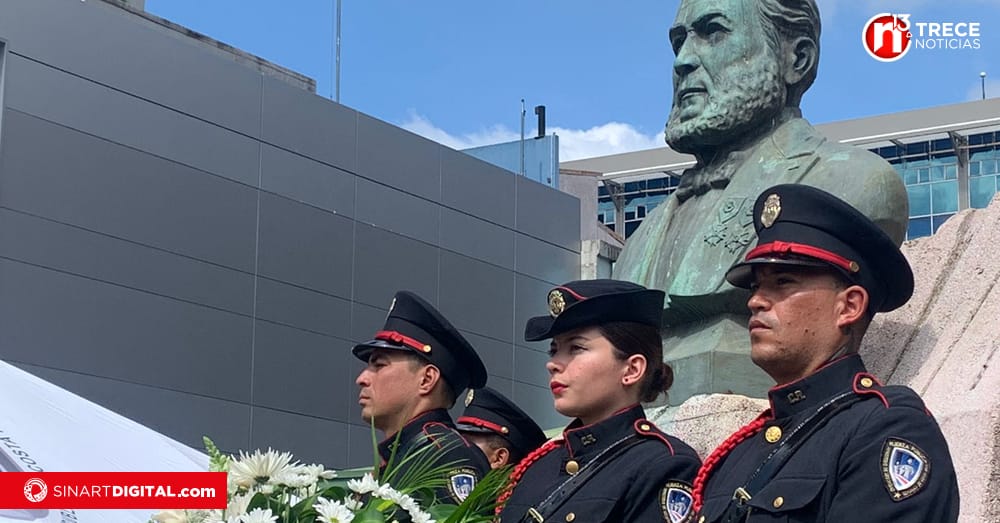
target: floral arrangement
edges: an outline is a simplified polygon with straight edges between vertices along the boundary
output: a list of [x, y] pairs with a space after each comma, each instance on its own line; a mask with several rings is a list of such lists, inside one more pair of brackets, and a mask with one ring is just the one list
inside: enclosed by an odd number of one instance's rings
[[[455, 464], [436, 465], [437, 459], [446, 450], [427, 445], [404, 457], [394, 466], [392, 458], [380, 479], [373, 472], [355, 473], [353, 478], [345, 477], [318, 464], [305, 465], [295, 461], [290, 453], [271, 450], [228, 456], [224, 454], [206, 436], [205, 443], [210, 459], [210, 471], [228, 472], [228, 507], [223, 510], [166, 510], [153, 515], [151, 523], [376, 523], [407, 521], [414, 523], [483, 523], [491, 521], [497, 496], [507, 480], [508, 470], [494, 470], [480, 481], [466, 499], [459, 505], [438, 502], [430, 492], [445, 485], [446, 472]], [[428, 499], [432, 500], [429, 504], [421, 502]]]

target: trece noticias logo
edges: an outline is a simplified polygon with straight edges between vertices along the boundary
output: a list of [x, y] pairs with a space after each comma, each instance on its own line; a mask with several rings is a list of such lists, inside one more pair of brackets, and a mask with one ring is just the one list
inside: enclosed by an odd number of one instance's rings
[[911, 14], [894, 13], [881, 13], [870, 18], [864, 26], [861, 34], [863, 47], [872, 58], [884, 62], [894, 62], [904, 57], [911, 49], [932, 50], [975, 50], [981, 48], [980, 31], [980, 23], [972, 21], [948, 22], [940, 22], [910, 21]]

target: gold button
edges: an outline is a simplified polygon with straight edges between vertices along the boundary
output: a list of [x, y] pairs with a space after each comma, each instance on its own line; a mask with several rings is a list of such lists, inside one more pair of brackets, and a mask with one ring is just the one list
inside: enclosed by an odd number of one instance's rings
[[579, 470], [579, 464], [575, 460], [571, 460], [566, 463], [565, 468], [566, 472], [574, 476]]
[[565, 519], [567, 522], [571, 522], [575, 520], [575, 514], [571, 512], [566, 515]]
[[868, 377], [865, 377], [861, 378], [860, 383], [863, 387], [867, 388], [872, 387], [873, 383], [874, 383], [872, 379]]
[[770, 443], [774, 443], [780, 440], [782, 436], [782, 432], [780, 427], [774, 426], [770, 426], [765, 432], [765, 437], [766, 441]]
[[772, 504], [775, 509], [780, 508], [783, 504], [784, 502], [783, 497], [779, 496], [774, 499], [774, 500]]
[[698, 523], [705, 523], [706, 519], [707, 518], [703, 515], [699, 517]]
[[650, 425], [646, 423], [641, 423], [643, 424], [640, 424], [639, 428], [644, 431], [648, 431], [652, 428], [651, 427]]
[[508, 427], [504, 426], [502, 427], [501, 428], [501, 433], [506, 434], [510, 433]]

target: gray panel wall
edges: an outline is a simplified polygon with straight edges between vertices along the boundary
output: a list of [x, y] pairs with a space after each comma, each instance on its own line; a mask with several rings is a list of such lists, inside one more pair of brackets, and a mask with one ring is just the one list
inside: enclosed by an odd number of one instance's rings
[[5, 44], [0, 127], [0, 358], [199, 449], [203, 433], [229, 451], [274, 446], [337, 468], [370, 463], [369, 431], [359, 417], [354, 379], [362, 365], [348, 353], [380, 327], [394, 290], [413, 289], [439, 307], [478, 348], [490, 371], [490, 384], [520, 402], [546, 428], [566, 421], [553, 411], [544, 368], [546, 346], [522, 342], [525, 318], [544, 313], [548, 288], [577, 277], [579, 264], [579, 200], [236, 64], [180, 35], [172, 35], [107, 3], [53, 0], [5, 0], [0, 3], [0, 38]]

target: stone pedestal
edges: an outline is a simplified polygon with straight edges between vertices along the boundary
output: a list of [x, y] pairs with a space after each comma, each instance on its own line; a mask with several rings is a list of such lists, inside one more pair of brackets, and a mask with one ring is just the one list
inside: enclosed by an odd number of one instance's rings
[[748, 316], [731, 314], [700, 322], [687, 324], [682, 328], [668, 331], [663, 339], [665, 360], [674, 368], [675, 383], [669, 392], [669, 404], [678, 405], [694, 395], [718, 393], [735, 394], [758, 398], [765, 397], [768, 389], [774, 385], [774, 381], [751, 362], [747, 328]]

